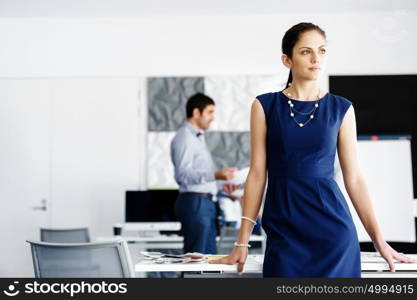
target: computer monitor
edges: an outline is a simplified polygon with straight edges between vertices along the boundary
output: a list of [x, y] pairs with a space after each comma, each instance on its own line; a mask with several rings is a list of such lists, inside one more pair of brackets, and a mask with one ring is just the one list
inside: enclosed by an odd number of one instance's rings
[[125, 222], [174, 222], [178, 221], [175, 214], [175, 202], [178, 195], [178, 190], [169, 190], [164, 190], [131, 191], [126, 191], [125, 206]]

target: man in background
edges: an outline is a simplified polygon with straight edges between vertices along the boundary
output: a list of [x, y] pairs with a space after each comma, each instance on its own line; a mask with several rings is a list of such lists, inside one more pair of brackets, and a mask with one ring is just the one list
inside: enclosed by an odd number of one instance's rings
[[215, 171], [212, 158], [205, 141], [205, 131], [214, 119], [215, 113], [215, 102], [209, 97], [201, 93], [197, 93], [189, 98], [186, 105], [186, 120], [179, 130], [171, 143], [171, 157], [175, 170], [175, 179], [179, 186], [179, 195], [176, 201], [175, 210], [178, 219], [181, 223], [184, 240], [184, 253], [191, 252], [197, 252], [207, 254], [217, 254], [216, 239], [217, 230], [216, 226], [217, 212], [216, 197], [218, 190], [215, 180], [230, 180], [234, 178], [235, 168], [225, 168]]

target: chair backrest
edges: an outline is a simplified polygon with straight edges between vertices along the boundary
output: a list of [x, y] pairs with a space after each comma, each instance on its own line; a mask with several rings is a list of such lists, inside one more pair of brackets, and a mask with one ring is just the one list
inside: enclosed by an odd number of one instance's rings
[[40, 228], [41, 237], [41, 241], [45, 242], [58, 243], [90, 243], [90, 237], [88, 228], [80, 228], [64, 229]]
[[72, 277], [99, 278], [107, 277], [112, 278], [126, 278], [135, 277], [132, 262], [126, 241], [119, 240], [110, 242], [90, 243], [52, 243], [32, 241], [27, 240], [31, 248], [35, 277], [40, 278]]

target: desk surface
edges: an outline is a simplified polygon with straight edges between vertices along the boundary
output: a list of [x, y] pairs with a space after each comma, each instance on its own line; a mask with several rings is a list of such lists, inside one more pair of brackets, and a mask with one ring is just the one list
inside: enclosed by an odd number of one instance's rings
[[[148, 260], [140, 260], [135, 266], [135, 272], [186, 272], [190, 271], [203, 272], [236, 272], [236, 265], [214, 264], [210, 264], [205, 261], [179, 264], [158, 264]], [[389, 271], [388, 265], [383, 258], [379, 257], [376, 253], [361, 253], [361, 266], [362, 272]], [[261, 273], [263, 264], [264, 255], [249, 255], [245, 264], [244, 269], [245, 273]], [[404, 263], [394, 262], [396, 271], [417, 272], [417, 263]], [[417, 254], [411, 254], [407, 256], [417, 259]]]
[[[124, 240], [128, 242], [162, 242], [166, 243], [169, 242], [183, 242], [183, 237], [178, 235], [157, 235], [153, 236], [113, 236], [99, 237], [95, 240], [100, 241], [107, 241]], [[265, 236], [259, 235], [251, 235], [250, 240], [251, 242], [261, 241], [261, 242], [265, 240]], [[227, 240], [229, 239], [234, 241], [236, 237], [228, 237], [224, 239]], [[217, 237], [216, 240], [219, 240], [219, 237]]]

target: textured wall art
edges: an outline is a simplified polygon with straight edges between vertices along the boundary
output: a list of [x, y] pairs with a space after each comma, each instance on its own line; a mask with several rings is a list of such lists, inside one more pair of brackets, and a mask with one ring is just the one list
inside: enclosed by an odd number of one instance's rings
[[249, 166], [250, 152], [250, 139], [249, 132], [219, 132], [209, 131], [206, 135], [206, 143], [212, 155], [215, 164], [218, 169], [228, 167], [236, 167], [241, 168]]
[[170, 158], [170, 144], [177, 131], [185, 120], [185, 105], [188, 98], [198, 92], [204, 93], [212, 98], [216, 103], [216, 117], [205, 136], [207, 144], [211, 152], [217, 168], [230, 167], [248, 167], [250, 158], [250, 138], [249, 134], [250, 116], [250, 107], [256, 96], [263, 93], [278, 91], [285, 85], [288, 73], [278, 75], [240, 76], [178, 77], [156, 77], [148, 78], [147, 83], [148, 109], [148, 137], [147, 150], [148, 188], [177, 188], [174, 178], [174, 170]]
[[148, 132], [147, 155], [148, 158], [147, 163], [148, 174], [147, 183], [149, 188], [175, 188], [179, 186], [175, 183], [174, 175], [174, 168], [171, 162], [170, 153], [170, 144], [176, 133], [175, 130], [171, 132]]
[[149, 116], [148, 121], [148, 131], [177, 131], [182, 124], [186, 116], [185, 111], [185, 105], [188, 98], [198, 92], [204, 92], [204, 77], [165, 77], [163, 78], [148, 78], [147, 84]]
[[277, 91], [285, 85], [287, 77], [283, 76], [263, 76], [211, 76], [205, 78], [204, 83], [205, 93], [213, 99], [216, 103], [216, 118], [210, 126], [210, 130], [215, 131], [249, 131], [250, 123], [250, 108], [253, 101], [257, 95], [264, 93]]

